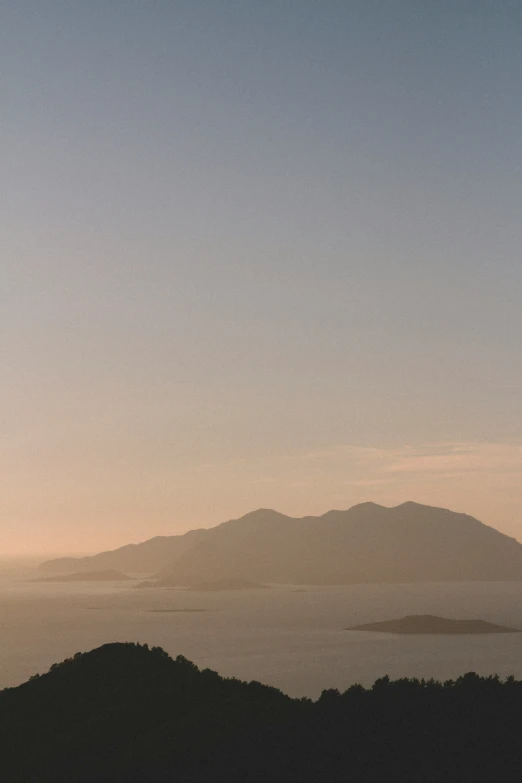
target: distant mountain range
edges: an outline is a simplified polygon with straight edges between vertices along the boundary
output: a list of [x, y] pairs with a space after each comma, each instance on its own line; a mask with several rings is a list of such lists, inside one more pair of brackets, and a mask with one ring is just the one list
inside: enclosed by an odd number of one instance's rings
[[89, 557], [52, 560], [39, 566], [42, 571], [58, 573], [114, 569], [128, 573], [154, 575], [159, 586], [181, 586], [226, 579], [240, 579], [264, 583], [309, 584], [323, 585], [386, 582], [467, 581], [501, 581], [522, 579], [522, 544], [467, 515], [443, 509], [408, 502], [393, 508], [388, 508], [372, 503], [364, 503], [345, 511], [331, 511], [319, 517], [292, 518], [269, 509], [260, 509], [210, 529], [193, 530], [181, 536], [161, 537]]

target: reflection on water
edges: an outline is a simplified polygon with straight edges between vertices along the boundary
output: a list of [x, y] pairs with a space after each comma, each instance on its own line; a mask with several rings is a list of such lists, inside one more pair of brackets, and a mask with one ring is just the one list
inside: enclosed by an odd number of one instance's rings
[[65, 657], [110, 641], [137, 641], [163, 646], [171, 655], [183, 654], [202, 667], [211, 667], [223, 675], [258, 680], [276, 686], [293, 695], [317, 696], [324, 687], [345, 688], [356, 681], [367, 684], [386, 672], [392, 676], [454, 677], [468, 670], [522, 677], [522, 634], [448, 637], [426, 636], [407, 637], [344, 631], [346, 626], [418, 613], [427, 613], [458, 618], [478, 618], [522, 629], [522, 583], [409, 584], [403, 585], [360, 585], [340, 587], [307, 587], [302, 591], [291, 585], [256, 591], [209, 593], [199, 593], [180, 590], [136, 590], [130, 585], [39, 583], [25, 582], [36, 574], [14, 570], [0, 569], [0, 687], [17, 684]]

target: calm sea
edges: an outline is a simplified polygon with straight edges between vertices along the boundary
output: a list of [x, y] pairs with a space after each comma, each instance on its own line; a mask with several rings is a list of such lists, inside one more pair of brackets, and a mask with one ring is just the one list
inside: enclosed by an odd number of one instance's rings
[[[354, 682], [369, 684], [380, 675], [452, 678], [472, 669], [478, 673], [522, 676], [522, 634], [474, 636], [400, 636], [345, 631], [345, 626], [415, 614], [435, 614], [455, 618], [478, 618], [522, 629], [522, 583], [497, 583], [366, 585], [339, 587], [311, 587], [279, 586], [254, 591], [209, 593], [180, 590], [137, 590], [129, 583], [115, 585], [85, 584], [38, 584], [25, 581], [37, 575], [11, 567], [0, 569], [0, 688], [20, 683], [36, 672], [45, 672], [52, 663], [112, 641], [138, 641], [164, 647], [172, 656], [181, 653], [201, 667], [209, 667], [224, 675], [271, 684], [294, 696], [316, 696], [326, 687], [344, 689]], [[203, 609], [199, 612], [157, 612], [174, 609]]]

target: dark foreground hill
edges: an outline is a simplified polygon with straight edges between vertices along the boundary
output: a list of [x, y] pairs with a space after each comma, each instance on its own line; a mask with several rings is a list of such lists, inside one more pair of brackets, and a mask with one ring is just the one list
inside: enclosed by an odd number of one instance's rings
[[468, 674], [453, 682], [379, 679], [370, 690], [355, 685], [344, 693], [325, 691], [317, 702], [291, 699], [274, 688], [223, 678], [209, 670], [201, 671], [181, 656], [173, 660], [161, 649], [131, 644], [111, 644], [56, 665], [46, 674], [15, 688], [0, 692], [0, 778], [7, 783], [136, 783], [146, 781], [157, 783], [333, 783], [349, 781], [360, 783], [472, 783], [498, 781], [514, 783], [522, 778], [522, 745], [519, 740], [522, 717], [522, 682]]
[[371, 503], [365, 503], [344, 511], [331, 511], [320, 517], [291, 518], [271, 510], [261, 509], [208, 530], [196, 530], [181, 536], [150, 541], [81, 560], [52, 561], [42, 565], [45, 570], [93, 570], [101, 568], [115, 568], [126, 573], [156, 571], [159, 584], [166, 586], [184, 586], [219, 580], [242, 579], [260, 583], [335, 584], [419, 581], [522, 580], [522, 544], [467, 515], [413, 503], [387, 508]]
[[402, 618], [364, 624], [351, 627], [346, 630], [400, 634], [410, 634], [415, 635], [432, 634], [485, 634], [508, 633], [519, 633], [520, 630], [499, 625], [478, 619], [466, 619], [462, 620], [445, 618], [432, 615], [411, 615]]

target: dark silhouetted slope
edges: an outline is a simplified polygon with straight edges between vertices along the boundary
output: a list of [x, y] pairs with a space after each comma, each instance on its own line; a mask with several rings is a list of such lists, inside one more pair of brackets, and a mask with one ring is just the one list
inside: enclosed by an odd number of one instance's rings
[[[276, 689], [258, 684], [223, 679], [210, 670], [200, 671], [192, 663], [180, 656], [174, 660], [160, 649], [131, 644], [109, 644], [56, 665], [49, 672], [16, 688], [0, 692], [0, 777], [3, 781], [41, 783], [67, 781], [163, 780], [163, 767], [183, 773], [183, 780], [215, 780], [213, 768], [228, 767], [227, 754], [246, 751], [252, 737], [271, 726], [273, 720], [280, 720], [295, 703]], [[142, 769], [148, 769], [147, 776], [142, 776]]]
[[7, 783], [221, 783], [340, 783], [346, 781], [366, 783], [492, 783], [514, 783], [522, 779], [522, 747], [519, 736], [522, 719], [522, 683], [511, 678], [504, 682], [495, 677], [482, 678], [472, 673], [446, 683], [403, 679], [394, 682], [383, 676], [368, 690], [356, 684], [343, 693], [326, 689], [317, 702], [290, 698], [271, 687], [224, 678], [209, 670], [201, 671], [182, 656], [172, 660], [162, 649], [131, 644], [110, 644], [51, 667], [50, 672], [15, 688], [0, 692], [0, 778]]

